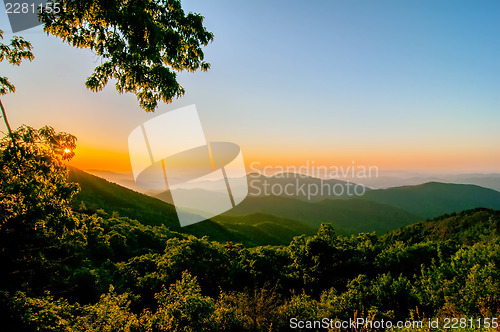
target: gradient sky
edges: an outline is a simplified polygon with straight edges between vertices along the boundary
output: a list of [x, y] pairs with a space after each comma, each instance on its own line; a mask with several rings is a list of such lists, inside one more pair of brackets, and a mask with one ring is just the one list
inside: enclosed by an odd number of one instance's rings
[[[375, 165], [382, 169], [464, 172], [500, 172], [500, 1], [486, 1], [386, 0], [279, 1], [188, 0], [183, 2], [185, 10], [204, 14], [206, 27], [215, 34], [215, 41], [205, 48], [206, 59], [213, 65], [207, 73], [181, 73], [178, 78], [187, 91], [184, 97], [158, 109], [157, 114], [191, 104], [196, 104], [207, 138], [213, 141], [230, 141], [240, 145], [247, 165], [256, 161], [264, 165], [302, 165], [313, 159], [317, 165]], [[1, 63], [0, 70], [16, 84], [17, 92], [2, 98], [13, 128], [23, 123], [37, 127], [48, 124], [77, 136], [79, 146], [72, 164], [84, 169], [130, 170], [127, 147], [128, 134], [137, 126], [156, 115], [141, 110], [133, 94], [117, 94], [112, 84], [100, 93], [92, 93], [84, 87], [85, 79], [100, 60], [87, 50], [74, 49], [53, 37], [47, 37], [39, 27], [18, 34], [33, 42], [36, 59], [17, 68]], [[12, 36], [8, 31], [5, 13], [0, 18], [6, 41]]]

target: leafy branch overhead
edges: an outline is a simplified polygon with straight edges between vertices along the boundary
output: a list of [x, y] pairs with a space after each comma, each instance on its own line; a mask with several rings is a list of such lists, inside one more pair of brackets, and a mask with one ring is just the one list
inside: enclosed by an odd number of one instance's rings
[[213, 40], [213, 34], [203, 26], [203, 15], [192, 13], [185, 14], [179, 0], [142, 0], [138, 1], [122, 0], [59, 0], [61, 10], [59, 14], [44, 12], [40, 15], [46, 32], [61, 38], [70, 45], [81, 48], [88, 48], [101, 57], [102, 62], [87, 79], [86, 86], [93, 91], [101, 91], [111, 79], [116, 79], [116, 88], [120, 93], [131, 92], [136, 95], [141, 107], [147, 111], [154, 111], [160, 101], [168, 103], [184, 94], [185, 90], [178, 82], [176, 73], [184, 70], [193, 72], [199, 69], [205, 71], [210, 68], [210, 64], [204, 61], [204, 54], [201, 48]]
[[[35, 58], [32, 52], [32, 48], [31, 44], [27, 41], [20, 37], [14, 36], [9, 45], [0, 43], [0, 63], [6, 59], [10, 64], [19, 66], [24, 59], [31, 61]], [[3, 76], [0, 79], [0, 95], [4, 95], [10, 92], [15, 92], [15, 86], [9, 81], [7, 77]], [[0, 39], [3, 39], [3, 32], [4, 31], [0, 30]]]

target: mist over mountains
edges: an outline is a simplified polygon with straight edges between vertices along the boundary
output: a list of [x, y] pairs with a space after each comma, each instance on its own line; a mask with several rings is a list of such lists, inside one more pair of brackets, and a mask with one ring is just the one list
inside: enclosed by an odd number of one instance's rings
[[[423, 184], [429, 182], [438, 182], [462, 184], [471, 184], [500, 191], [500, 173], [475, 173], [449, 174], [443, 173], [400, 171], [388, 171], [380, 170], [378, 176], [358, 178], [345, 177], [341, 178], [329, 179], [325, 181], [330, 181], [349, 182], [363, 185], [368, 188], [375, 189], [385, 189], [393, 187]], [[132, 173], [123, 173], [104, 170], [91, 169], [85, 171], [91, 174], [101, 177], [130, 189], [152, 195], [158, 194], [160, 191], [144, 189], [137, 186], [134, 181]], [[258, 173], [249, 173], [249, 175], [254, 174], [261, 176], [266, 176]]]
[[[294, 235], [311, 234], [324, 222], [331, 222], [340, 234], [351, 234], [362, 232], [375, 232], [379, 234], [424, 220], [473, 208], [488, 208], [500, 210], [500, 192], [475, 185], [432, 182], [416, 185], [395, 187], [386, 189], [373, 189], [363, 186], [364, 192], [358, 196], [353, 190], [357, 186], [360, 194], [360, 185], [347, 181], [333, 180], [323, 180], [298, 174], [284, 174], [268, 177], [258, 174], [248, 175], [249, 191], [248, 197], [237, 206], [223, 214], [193, 225], [181, 228], [169, 192], [149, 192], [150, 196], [139, 193], [76, 169], [71, 169], [71, 179], [79, 184], [83, 188], [77, 199], [90, 207], [94, 206], [109, 212], [116, 211], [122, 216], [126, 216], [148, 224], [164, 224], [177, 230], [201, 236], [205, 235], [218, 240], [232, 240], [252, 245], [288, 243]], [[206, 196], [204, 191], [211, 190], [213, 198], [224, 193], [225, 188], [208, 183], [198, 183], [191, 189], [186, 189], [185, 195], [201, 195]], [[325, 189], [321, 192], [322, 187], [336, 190], [333, 194]], [[210, 200], [206, 200], [203, 204], [210, 205]]]

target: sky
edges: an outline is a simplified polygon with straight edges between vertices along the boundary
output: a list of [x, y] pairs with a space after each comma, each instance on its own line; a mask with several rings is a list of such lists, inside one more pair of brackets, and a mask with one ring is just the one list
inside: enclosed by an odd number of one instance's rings
[[[39, 127], [46, 124], [79, 137], [73, 165], [79, 168], [129, 172], [128, 135], [140, 124], [162, 113], [192, 104], [196, 105], [208, 141], [229, 141], [240, 145], [246, 165], [257, 162], [261, 165], [303, 165], [312, 161], [317, 165], [374, 165], [384, 170], [500, 173], [500, 42], [500, 2], [495, 0], [476, 1], [392, 0], [272, 1], [187, 0], [182, 3], [185, 10], [205, 15], [205, 25], [216, 37], [204, 50], [206, 58], [212, 65], [208, 72], [180, 73], [177, 78], [186, 90], [185, 96], [168, 105], [163, 103], [154, 114], [141, 110], [133, 94], [118, 94], [112, 84], [97, 94], [85, 89], [84, 82], [100, 60], [88, 50], [75, 49], [46, 34], [38, 27], [19, 33], [34, 44], [35, 60], [16, 68], [2, 62], [0, 69], [17, 87], [17, 92], [1, 98], [14, 128], [22, 124]], [[4, 42], [11, 37], [4, 12], [0, 9], [0, 27], [5, 31]]]

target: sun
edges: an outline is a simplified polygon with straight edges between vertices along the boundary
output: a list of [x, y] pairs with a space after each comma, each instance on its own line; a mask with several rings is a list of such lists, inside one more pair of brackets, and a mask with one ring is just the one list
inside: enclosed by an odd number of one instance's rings
[[69, 153], [72, 151], [70, 149], [66, 148], [64, 149], [64, 153]]

